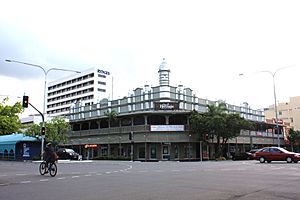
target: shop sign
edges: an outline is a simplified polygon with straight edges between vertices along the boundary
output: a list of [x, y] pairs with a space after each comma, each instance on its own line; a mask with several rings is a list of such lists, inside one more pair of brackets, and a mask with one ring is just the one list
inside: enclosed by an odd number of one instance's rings
[[87, 144], [86, 143], [85, 148], [97, 148], [97, 144]]

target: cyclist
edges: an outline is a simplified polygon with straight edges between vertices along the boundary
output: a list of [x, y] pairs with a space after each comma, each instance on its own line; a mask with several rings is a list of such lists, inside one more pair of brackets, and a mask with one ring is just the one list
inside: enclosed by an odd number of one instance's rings
[[44, 151], [44, 159], [46, 162], [46, 173], [48, 173], [48, 165], [50, 162], [54, 162], [55, 161], [55, 157], [54, 153], [55, 153], [52, 143], [48, 142], [50, 143], [47, 143], [47, 144]]

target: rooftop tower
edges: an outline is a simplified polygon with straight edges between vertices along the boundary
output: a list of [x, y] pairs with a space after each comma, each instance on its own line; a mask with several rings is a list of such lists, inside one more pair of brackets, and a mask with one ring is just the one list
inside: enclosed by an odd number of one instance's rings
[[166, 63], [165, 58], [163, 58], [163, 60], [159, 68], [159, 72], [158, 70], [159, 76], [159, 85], [162, 86], [169, 86], [170, 80], [169, 82], [169, 77], [170, 69], [168, 69], [167, 65], [167, 61]]

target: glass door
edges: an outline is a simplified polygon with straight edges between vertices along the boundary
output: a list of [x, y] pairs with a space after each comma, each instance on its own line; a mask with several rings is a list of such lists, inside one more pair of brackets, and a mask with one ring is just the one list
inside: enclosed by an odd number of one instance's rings
[[162, 150], [162, 159], [165, 160], [169, 160], [170, 158], [170, 145], [164, 144], [163, 143]]
[[157, 159], [157, 156], [156, 151], [157, 151], [155, 146], [152, 146], [150, 149], [150, 159]]

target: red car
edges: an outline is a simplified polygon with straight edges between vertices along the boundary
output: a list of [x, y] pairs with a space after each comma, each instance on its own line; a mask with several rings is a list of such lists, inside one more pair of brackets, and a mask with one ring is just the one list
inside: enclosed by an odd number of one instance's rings
[[300, 154], [288, 151], [283, 148], [277, 147], [266, 147], [261, 149], [254, 154], [254, 159], [260, 161], [260, 163], [264, 163], [266, 160], [269, 164], [272, 161], [287, 161], [287, 163], [291, 163], [293, 162], [297, 163], [300, 159]]

